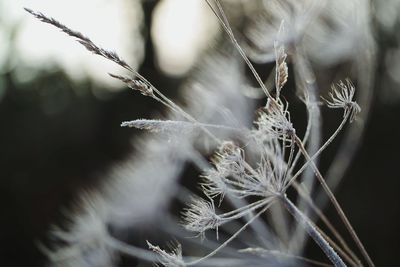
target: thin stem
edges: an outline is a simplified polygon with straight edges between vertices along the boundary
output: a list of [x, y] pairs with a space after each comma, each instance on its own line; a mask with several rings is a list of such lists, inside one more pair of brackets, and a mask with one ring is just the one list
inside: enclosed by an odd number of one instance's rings
[[[286, 187], [287, 188], [292, 184], [299, 175], [303, 172], [305, 168], [307, 168], [310, 164], [316, 166], [313, 162], [332, 142], [343, 128], [347, 121], [351, 113], [347, 113], [345, 117], [343, 119], [341, 123], [335, 131], [325, 143], [318, 150], [313, 156], [308, 159], [306, 156], [306, 161], [303, 165], [292, 177], [288, 183]], [[299, 139], [300, 138], [296, 136], [295, 135], [294, 140], [299, 147], [299, 148], [301, 152], [305, 157], [304, 152], [308, 154], [304, 147], [304, 146], [303, 142]]]
[[345, 252], [325, 233], [319, 227], [313, 223], [311, 221], [311, 219], [309, 219], [310, 221], [311, 222], [316, 229], [322, 236], [343, 259], [348, 261], [349, 264], [354, 267], [359, 267], [363, 265], [358, 264]]
[[[150, 87], [151, 90], [156, 93], [150, 96], [157, 101], [158, 101], [170, 108], [174, 111], [180, 113], [183, 117], [196, 124], [198, 123], [198, 121], [167, 97], [163, 94], [143, 76], [132, 68], [132, 67], [115, 53], [116, 52], [109, 51], [101, 47], [96, 45], [93, 41], [79, 32], [75, 31], [71, 29], [54, 19], [46, 16], [44, 14], [25, 8], [25, 10], [41, 21], [52, 25], [56, 27], [68, 35], [77, 39], [77, 41], [85, 47], [89, 51], [104, 58], [113, 62], [117, 64], [123, 68], [131, 72], [140, 80]], [[212, 138], [218, 143], [221, 141], [216, 137], [204, 127], [200, 126], [200, 128], [208, 134]], [[157, 93], [158, 97], [155, 95]]]
[[[351, 236], [370, 266], [373, 267], [375, 266], [365, 248], [345, 214], [333, 193], [325, 181], [322, 175], [308, 154], [302, 143], [300, 139], [296, 135], [295, 141], [299, 148], [302, 152], [307, 161], [310, 162], [311, 166], [312, 167], [317, 178], [320, 183], [328, 196], [336, 210], [340, 218], [349, 232]], [[346, 115], [344, 122], [348, 118], [349, 114]], [[328, 144], [332, 141], [328, 142]]]
[[[306, 145], [308, 141], [311, 131], [312, 113], [310, 110], [310, 108], [307, 108], [307, 114], [308, 116], [307, 121], [307, 125], [305, 133], [302, 140], [303, 144]], [[296, 155], [290, 168], [288, 172], [290, 174], [292, 174], [294, 170], [301, 155], [302, 155], [300, 151], [297, 151]]]
[[205, 256], [196, 260], [189, 262], [185, 263], [186, 266], [190, 266], [195, 265], [213, 256], [218, 252], [225, 247], [233, 240], [242, 232], [256, 219], [262, 214], [271, 206], [273, 202], [271, 202], [264, 208], [259, 212], [245, 224], [235, 233], [228, 239], [222, 244], [214, 250]]
[[210, 0], [205, 0], [208, 5], [218, 19], [225, 31], [228, 35], [239, 53], [247, 65], [260, 86], [268, 98], [275, 104], [277, 104], [276, 102], [267, 89], [264, 83], [257, 72], [244, 51], [243, 50], [236, 39], [236, 38], [233, 33], [228, 21], [226, 18], [225, 13], [222, 8], [218, 0], [215, 0], [216, 4], [217, 2], [218, 9], [221, 14], [221, 17], [219, 14], [215, 9], [211, 3]]
[[269, 250], [261, 248], [246, 248], [248, 249], [243, 249], [238, 251], [242, 253], [247, 253], [262, 256], [268, 256], [266, 257], [275, 256], [289, 258], [306, 262], [312, 264], [316, 266], [328, 267], [332, 267], [332, 265], [327, 263], [322, 262], [308, 258], [301, 256], [290, 254], [275, 250]]
[[160, 99], [156, 96], [152, 97], [162, 103], [174, 111], [181, 114], [182, 116], [190, 121], [196, 125], [197, 125], [217, 143], [220, 143], [220, 140], [213, 134], [207, 129], [200, 124], [196, 119], [186, 112], [180, 107], [167, 97], [163, 94], [143, 76], [136, 71], [134, 71], [130, 66], [128, 70], [129, 70], [136, 76], [141, 80], [151, 87], [150, 88], [162, 99]]
[[285, 173], [283, 177], [287, 177], [288, 173], [290, 173], [290, 171], [291, 167], [294, 162], [293, 160], [294, 154], [294, 149], [295, 149], [293, 137], [292, 138], [290, 146], [290, 152], [288, 160], [287, 167], [285, 171]]
[[106, 240], [106, 244], [110, 247], [120, 252], [130, 256], [136, 258], [152, 262], [157, 260], [157, 254], [146, 249], [141, 248], [130, 245], [115, 238], [111, 236], [108, 236]]
[[269, 199], [265, 200], [261, 200], [238, 209], [233, 211], [218, 215], [225, 221], [228, 221], [236, 219], [238, 219], [251, 212], [267, 204], [267, 203], [271, 201]]
[[346, 265], [337, 253], [333, 249], [330, 245], [317, 230], [308, 218], [299, 210], [297, 208], [285, 195], [281, 195], [280, 199], [289, 212], [296, 220], [299, 223], [304, 227], [306, 231], [313, 239], [326, 255], [333, 264], [337, 267], [346, 267]]
[[311, 198], [301, 187], [296, 181], [293, 185], [293, 186], [299, 194], [306, 202], [309, 206], [318, 216], [333, 234], [353, 260], [358, 263], [356, 266], [361, 266], [361, 262], [358, 258], [353, 252], [350, 248], [347, 243], [344, 239], [332, 224], [329, 220], [317, 206]]

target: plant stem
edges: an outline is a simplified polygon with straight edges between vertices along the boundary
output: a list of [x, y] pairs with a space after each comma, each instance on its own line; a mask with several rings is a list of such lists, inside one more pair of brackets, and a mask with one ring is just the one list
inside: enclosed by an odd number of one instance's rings
[[195, 265], [213, 256], [222, 249], [224, 248], [242, 232], [256, 219], [262, 214], [271, 206], [273, 202], [270, 202], [269, 204], [260, 211], [252, 218], [245, 224], [235, 233], [228, 239], [222, 244], [214, 250], [205, 256], [196, 260], [189, 262], [185, 262], [186, 267], [187, 266], [190, 266]]
[[[325, 224], [328, 228], [330, 230], [340, 243], [344, 249], [350, 256], [352, 261], [357, 264], [354, 265], [357, 266], [361, 266], [361, 262], [356, 255], [355, 255], [346, 242], [329, 220], [318, 207], [311, 198], [301, 187], [296, 181], [293, 185], [293, 186], [299, 194], [306, 202], [309, 206]], [[339, 254], [340, 254], [338, 249], [337, 249]]]
[[[276, 101], [271, 95], [257, 72], [244, 51], [238, 42], [233, 32], [220, 3], [219, 0], [205, 0], [207, 4], [215, 15], [219, 21], [221, 25], [230, 38], [232, 43], [249, 68], [253, 75], [256, 80], [265, 94], [272, 102], [273, 103], [277, 105]], [[217, 9], [214, 8], [211, 2], [212, 1], [217, 5]]]
[[309, 219], [285, 196], [287, 195], [281, 195], [280, 199], [289, 212], [296, 220], [299, 223], [303, 226], [306, 231], [322, 250], [333, 264], [337, 267], [346, 267], [346, 265], [337, 253], [333, 249], [330, 245], [317, 230]]
[[106, 243], [109, 247], [129, 256], [151, 262], [157, 260], [157, 256], [155, 253], [148, 250], [130, 245], [111, 236], [107, 236]]
[[344, 212], [341, 207], [334, 195], [325, 181], [322, 175], [308, 154], [301, 141], [296, 135], [295, 137], [295, 141], [299, 148], [302, 152], [307, 161], [309, 161], [311, 166], [312, 167], [317, 178], [326, 193], [331, 201], [341, 219], [358, 247], [368, 263], [369, 266], [373, 267], [375, 266], [365, 248], [355, 231]]
[[347, 121], [351, 113], [347, 113], [343, 119], [341, 123], [335, 131], [329, 138], [318, 150], [312, 157], [308, 156], [308, 159], [304, 154], [304, 152], [308, 154], [304, 146], [304, 143], [300, 140], [298, 136], [294, 136], [294, 140], [299, 147], [301, 153], [305, 156], [307, 161], [306, 161], [300, 169], [293, 175], [291, 179], [288, 183], [287, 188], [292, 184], [295, 180], [304, 170], [310, 164], [316, 166], [313, 162], [332, 142], [343, 128]]

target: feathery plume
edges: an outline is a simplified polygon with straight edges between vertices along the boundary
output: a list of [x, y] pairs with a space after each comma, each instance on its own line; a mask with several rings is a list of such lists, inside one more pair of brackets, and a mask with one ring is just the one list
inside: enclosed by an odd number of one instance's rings
[[218, 237], [218, 227], [222, 222], [222, 218], [215, 213], [215, 209], [213, 201], [208, 202], [201, 198], [195, 197], [197, 198], [193, 198], [192, 202], [189, 206], [183, 213], [183, 225], [188, 231], [197, 232], [200, 237], [204, 240], [205, 235], [205, 231], [211, 229], [216, 229], [217, 239]]
[[353, 122], [356, 116], [361, 110], [360, 106], [353, 100], [354, 95], [355, 91], [355, 87], [349, 79], [346, 79], [346, 85], [343, 81], [339, 81], [336, 86], [332, 85], [331, 89], [333, 90], [329, 93], [331, 100], [324, 99], [328, 107], [333, 108], [343, 108], [345, 112], [343, 117], [350, 116], [350, 122]]
[[117, 75], [109, 73], [109, 75], [113, 78], [117, 79], [125, 83], [131, 89], [139, 91], [142, 95], [147, 96], [154, 97], [154, 93], [152, 88], [147, 84], [142, 81], [137, 79], [133, 79], [129, 77]]
[[296, 132], [290, 119], [290, 114], [288, 110], [288, 104], [285, 109], [283, 103], [277, 104], [272, 103], [267, 105], [267, 107], [260, 111], [258, 119], [254, 122], [258, 127], [255, 133], [259, 132], [267, 138], [270, 136], [289, 141], [288, 137], [293, 137]]
[[98, 46], [92, 41], [87, 37], [81, 33], [73, 30], [69, 28], [55, 19], [50, 17], [45, 16], [42, 12], [36, 12], [28, 8], [24, 8], [25, 10], [36, 18], [45, 23], [55, 26], [63, 32], [72, 37], [76, 38], [78, 42], [84, 46], [87, 50], [95, 54], [103, 57], [114, 62], [122, 67], [131, 71], [133, 71], [131, 67], [122, 59], [118, 55], [116, 52], [110, 51], [102, 48]]

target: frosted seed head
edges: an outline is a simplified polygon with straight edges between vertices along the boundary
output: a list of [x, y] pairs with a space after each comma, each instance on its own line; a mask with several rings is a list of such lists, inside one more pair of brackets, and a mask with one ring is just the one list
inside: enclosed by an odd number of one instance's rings
[[230, 141], [224, 141], [219, 148], [217, 153], [213, 157], [212, 161], [213, 161], [215, 167], [220, 174], [221, 177], [225, 177], [234, 174], [239, 175], [243, 174], [245, 169], [243, 163], [244, 163], [243, 150]]
[[200, 198], [195, 197], [191, 205], [184, 211], [183, 216], [183, 224], [186, 229], [190, 231], [198, 233], [201, 237], [203, 239], [205, 235], [205, 231], [211, 229], [217, 229], [217, 238], [218, 236], [218, 227], [221, 223], [221, 218], [216, 214], [213, 202], [208, 202]]
[[175, 248], [174, 247], [170, 253], [169, 253], [162, 249], [158, 246], [152, 245], [148, 240], [146, 244], [150, 247], [148, 248], [158, 254], [159, 258], [159, 262], [166, 267], [185, 267], [186, 265], [183, 260], [182, 255], [182, 248], [180, 244], [177, 244]]
[[234, 156], [242, 154], [240, 148], [231, 141], [223, 141], [218, 150], [221, 155]]
[[290, 114], [287, 108], [288, 107], [284, 108], [283, 104], [278, 104], [274, 102], [266, 104], [268, 105], [266, 108], [259, 112], [259, 116], [256, 122], [254, 123], [258, 126], [257, 130], [267, 134], [275, 138], [281, 139], [290, 137], [294, 136], [296, 132], [294, 127], [290, 120]]
[[340, 108], [344, 109], [344, 117], [349, 116], [350, 118], [350, 122], [354, 121], [355, 118], [358, 113], [361, 112], [361, 108], [353, 99], [355, 91], [355, 87], [349, 79], [346, 79], [346, 85], [343, 81], [339, 81], [336, 85], [332, 85], [330, 94], [329, 92], [330, 99], [322, 98], [326, 103], [329, 108]]

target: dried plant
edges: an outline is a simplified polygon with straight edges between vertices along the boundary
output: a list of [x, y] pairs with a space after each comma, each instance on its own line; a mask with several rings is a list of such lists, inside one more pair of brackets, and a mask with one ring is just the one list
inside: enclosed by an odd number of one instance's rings
[[[137, 128], [155, 133], [155, 139], [146, 145], [149, 152], [139, 161], [140, 167], [136, 172], [155, 182], [156, 186], [150, 189], [147, 180], [130, 181], [126, 179], [120, 179], [105, 186], [102, 217], [91, 216], [101, 227], [94, 227], [97, 246], [112, 254], [118, 251], [149, 261], [155, 260], [167, 267], [196, 265], [277, 266], [292, 262], [322, 266], [361, 266], [364, 262], [371, 266], [375, 266], [317, 166], [317, 158], [335, 138], [347, 122], [353, 122], [362, 110], [355, 100], [355, 87], [349, 80], [333, 85], [329, 98], [323, 98], [329, 108], [343, 108], [343, 120], [331, 136], [321, 145], [319, 132], [321, 124], [319, 98], [313, 73], [306, 55], [301, 50], [301, 41], [307, 34], [306, 28], [310, 21], [326, 11], [322, 5], [310, 0], [302, 3], [313, 8], [304, 15], [304, 7], [296, 1], [275, 1], [269, 13], [273, 12], [272, 23], [254, 20], [255, 28], [248, 31], [249, 40], [259, 46], [258, 51], [267, 50], [260, 56], [236, 37], [220, 0], [205, 0], [228, 36], [236, 51], [229, 60], [220, 55], [214, 57], [221, 60], [210, 67], [209, 62], [204, 62], [206, 72], [198, 76], [204, 78], [191, 83], [190, 99], [194, 99], [187, 112], [167, 97], [117, 55], [96, 45], [87, 37], [40, 13], [25, 9], [35, 17], [58, 28], [78, 40], [87, 50], [114, 62], [132, 73], [133, 77], [110, 74], [110, 76], [121, 81], [134, 90], [163, 104], [172, 111], [171, 119], [165, 120], [139, 119], [123, 122], [120, 126]], [[168, 252], [147, 241], [150, 251], [129, 245], [111, 236], [105, 228], [104, 224], [125, 225], [131, 216], [122, 215], [128, 203], [122, 198], [116, 201], [110, 188], [115, 186], [134, 188], [143, 192], [138, 198], [139, 202], [149, 202], [154, 209], [135, 207], [136, 218], [150, 218], [165, 199], [174, 196], [187, 206], [182, 213], [181, 223], [185, 230], [201, 237], [204, 246], [212, 251], [201, 257], [188, 257], [180, 243]], [[238, 120], [235, 112], [246, 110], [225, 105], [224, 98], [241, 96], [246, 85], [245, 78], [240, 71], [241, 63], [234, 55], [239, 55], [250, 70], [266, 100], [265, 105], [260, 108], [251, 127]], [[295, 69], [296, 83], [308, 114], [306, 132], [300, 136], [292, 121], [288, 102], [283, 97], [289, 76], [288, 60], [292, 60]], [[314, 180], [319, 182], [359, 249], [363, 258], [358, 257], [318, 207], [318, 203], [313, 200]], [[183, 187], [177, 186], [176, 179], [185, 161], [191, 161], [203, 172], [200, 183], [203, 196], [189, 196]], [[57, 261], [64, 261], [69, 257], [87, 257], [85, 250], [88, 246], [82, 244], [80, 236], [58, 233], [58, 237], [71, 245], [77, 253], [69, 255], [70, 247], [49, 253]], [[304, 246], [303, 237], [305, 232], [312, 238], [329, 260], [329, 264], [305, 258], [297, 254]], [[247, 54], [257, 57], [259, 62], [272, 57], [275, 67], [271, 74], [275, 81], [273, 88], [262, 80]], [[201, 156], [196, 140], [200, 136], [216, 151], [210, 163]], [[314, 223], [311, 211], [319, 216], [334, 236], [333, 239]], [[238, 253], [230, 253], [229, 245], [243, 234], [242, 246]], [[228, 67], [219, 75], [218, 63], [230, 66], [239, 81], [231, 82]], [[215, 231], [217, 246], [205, 238], [209, 231]], [[204, 90], [206, 82], [220, 88], [223, 92]], [[291, 214], [298, 227], [293, 230], [289, 226], [287, 214]], [[295, 202], [287, 194], [289, 189], [294, 189], [299, 200]], [[262, 217], [266, 215], [271, 210], [271, 222], [267, 223]], [[267, 34], [259, 34], [261, 26], [266, 24]], [[223, 91], [224, 83], [230, 88], [229, 95]], [[175, 225], [174, 232], [182, 236]], [[210, 79], [203, 76], [215, 75]], [[165, 142], [165, 135], [169, 142]]]

